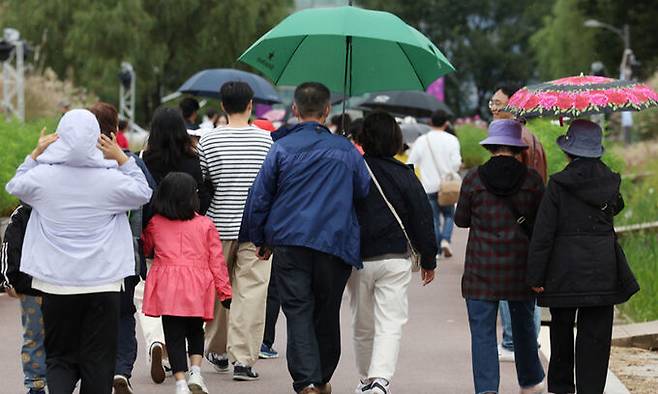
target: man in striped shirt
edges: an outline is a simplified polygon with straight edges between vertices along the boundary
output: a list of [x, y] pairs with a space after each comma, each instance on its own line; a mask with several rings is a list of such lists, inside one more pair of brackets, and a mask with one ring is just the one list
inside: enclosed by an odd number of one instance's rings
[[211, 181], [214, 190], [211, 205], [206, 214], [214, 221], [221, 238], [224, 256], [228, 267], [234, 294], [230, 313], [217, 301], [215, 308], [215, 319], [206, 326], [207, 358], [218, 372], [228, 372], [230, 360], [233, 364], [233, 378], [239, 381], [257, 380], [259, 376], [252, 368], [258, 359], [264, 328], [267, 292], [271, 269], [271, 262], [258, 260], [254, 244], [249, 242], [237, 242], [244, 208], [250, 188], [272, 144], [271, 136], [268, 132], [252, 126], [248, 123], [252, 108], [253, 91], [245, 82], [227, 82], [221, 87], [222, 107], [229, 119], [228, 125], [205, 133], [200, 140], [199, 147], [200, 162], [205, 178]]

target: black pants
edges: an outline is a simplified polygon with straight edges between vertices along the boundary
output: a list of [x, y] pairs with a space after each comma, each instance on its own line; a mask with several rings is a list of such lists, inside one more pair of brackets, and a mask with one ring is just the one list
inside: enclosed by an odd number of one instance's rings
[[288, 368], [293, 380], [293, 387], [296, 392], [311, 384], [324, 384], [330, 380], [339, 361], [341, 352], [340, 321], [340, 307], [345, 286], [353, 268], [336, 257], [306, 248], [298, 247], [276, 247], [274, 251], [273, 264], [282, 308], [287, 319], [287, 330], [288, 334], [287, 353]]
[[196, 317], [162, 316], [162, 321], [169, 360], [174, 373], [188, 371], [187, 354], [192, 355], [204, 355], [204, 330], [203, 326], [204, 322], [202, 318]]
[[273, 266], [268, 287], [265, 323], [263, 343], [270, 348], [273, 344], [275, 339], [276, 322], [277, 323], [281, 305], [276, 282], [275, 269]]
[[[551, 354], [548, 375], [548, 392], [559, 394], [569, 393], [588, 394], [599, 394], [603, 393], [606, 381], [611, 342], [613, 319], [613, 306], [602, 306], [598, 307], [568, 308], [550, 308], [552, 318], [550, 330]], [[574, 324], [577, 316], [577, 335], [575, 345], [575, 377], [578, 384], [574, 385]]]
[[120, 301], [118, 292], [74, 295], [58, 295], [44, 294], [42, 310], [44, 319], [47, 374], [48, 387], [51, 394], [71, 394], [78, 380], [81, 380], [80, 394], [111, 394], [115, 365]]
[[139, 276], [131, 276], [124, 279], [124, 288], [120, 293], [120, 311], [117, 354], [115, 368], [115, 374], [122, 375], [128, 378], [131, 377], [135, 361], [137, 357], [138, 347], [136, 336], [136, 322], [135, 317], [136, 309], [134, 303], [134, 296], [135, 288], [140, 280]]

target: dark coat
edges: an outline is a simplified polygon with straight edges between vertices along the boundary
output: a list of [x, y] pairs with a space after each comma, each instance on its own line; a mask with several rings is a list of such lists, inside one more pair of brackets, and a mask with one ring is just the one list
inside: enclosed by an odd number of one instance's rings
[[[538, 299], [539, 305], [547, 307], [577, 307], [611, 305], [625, 301], [631, 295], [625, 295], [619, 284], [618, 252], [613, 219], [625, 206], [620, 192], [621, 178], [598, 159], [577, 159], [569, 164], [564, 170], [551, 176], [537, 216], [528, 262], [528, 284], [534, 287], [544, 287], [544, 291]], [[630, 272], [627, 266], [622, 268]]]
[[290, 129], [288, 135], [275, 141], [270, 150], [252, 187], [246, 226], [248, 231], [247, 238], [257, 245], [305, 247], [338, 257], [346, 263], [360, 268], [362, 264], [360, 256], [360, 232], [353, 201], [367, 197], [370, 179], [363, 159], [350, 141], [343, 137], [334, 135], [324, 126], [315, 122], [302, 122]]
[[527, 167], [512, 157], [493, 157], [487, 163], [470, 172], [463, 180], [460, 197], [454, 219], [457, 226], [470, 229], [466, 253], [464, 273], [462, 280], [462, 296], [467, 299], [492, 300], [528, 300], [534, 297], [530, 288], [526, 283], [526, 274], [529, 239], [505, 199], [510, 199], [521, 215], [533, 220], [544, 190], [543, 181], [536, 171]]
[[40, 291], [32, 289], [32, 277], [20, 271], [20, 264], [24, 237], [31, 212], [31, 208], [25, 205], [20, 205], [12, 214], [4, 235], [0, 251], [0, 287], [5, 288], [10, 287], [15, 289], [17, 293], [29, 295], [41, 295]]
[[171, 172], [183, 172], [192, 176], [197, 183], [197, 191], [200, 202], [200, 213], [205, 214], [210, 205], [212, 196], [207, 184], [204, 180], [203, 177], [198, 156], [184, 156], [175, 167], [165, 167], [160, 161], [150, 158], [147, 150], [144, 154], [144, 160], [151, 174], [157, 183], [159, 184], [165, 176]]
[[[426, 269], [434, 269], [436, 265], [436, 257], [438, 249], [434, 232], [432, 211], [427, 197], [421, 184], [410, 167], [392, 158], [377, 158], [365, 156], [366, 161], [380, 184], [386, 197], [393, 206], [401, 219], [416, 251], [421, 255], [421, 266]], [[375, 184], [371, 181], [369, 193], [365, 200], [356, 201], [356, 210], [361, 230], [361, 255], [363, 259], [367, 259], [388, 254], [405, 254], [408, 248], [405, 236], [397, 221], [386, 204]]]

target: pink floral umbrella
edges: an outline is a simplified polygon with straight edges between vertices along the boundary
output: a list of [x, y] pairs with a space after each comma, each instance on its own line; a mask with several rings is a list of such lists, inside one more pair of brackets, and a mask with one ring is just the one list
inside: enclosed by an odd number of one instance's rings
[[595, 76], [582, 76], [569, 77], [522, 88], [511, 97], [505, 110], [521, 117], [548, 116], [570, 117], [574, 118], [593, 114], [624, 111], [639, 111], [658, 105], [658, 94], [647, 85], [630, 81], [625, 81]]

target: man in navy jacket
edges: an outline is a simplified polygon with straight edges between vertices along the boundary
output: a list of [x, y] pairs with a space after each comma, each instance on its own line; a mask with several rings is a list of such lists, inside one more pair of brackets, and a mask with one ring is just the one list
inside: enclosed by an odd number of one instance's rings
[[332, 134], [323, 124], [330, 111], [330, 94], [328, 88], [319, 83], [308, 82], [298, 86], [294, 95], [293, 112], [302, 121], [288, 131], [287, 135], [274, 143], [253, 186], [246, 222], [250, 240], [259, 247], [259, 257], [266, 260], [273, 251], [273, 269], [288, 327], [287, 359], [295, 391], [306, 394], [332, 392], [329, 383], [340, 357], [340, 336], [339, 311], [343, 292], [353, 266], [361, 269], [359, 227], [354, 207], [354, 200], [365, 198], [369, 190], [370, 179], [363, 158], [346, 138]]

